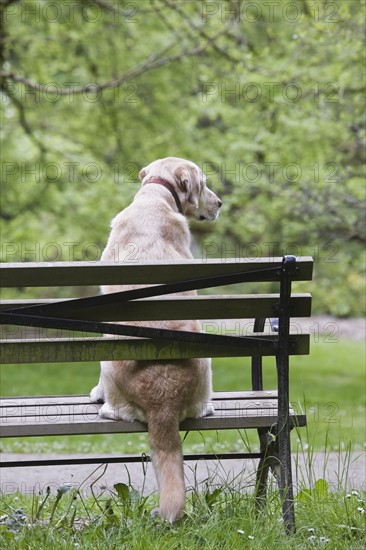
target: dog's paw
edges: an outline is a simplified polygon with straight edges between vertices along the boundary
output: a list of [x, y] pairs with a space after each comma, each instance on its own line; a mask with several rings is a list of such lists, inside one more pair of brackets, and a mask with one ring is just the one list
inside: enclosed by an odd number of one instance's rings
[[100, 418], [104, 418], [112, 420], [118, 420], [119, 418], [116, 410], [107, 403], [104, 403], [102, 407], [100, 408], [99, 413]]
[[197, 414], [197, 418], [214, 415], [215, 413], [215, 408], [213, 403], [202, 403], [201, 409], [198, 415]]
[[109, 419], [114, 420], [122, 420], [128, 422], [132, 422], [135, 420], [133, 416], [126, 411], [124, 407], [113, 407], [108, 403], [104, 403], [102, 407], [100, 408], [99, 413], [100, 417]]
[[100, 387], [99, 385], [93, 388], [90, 393], [90, 400], [94, 403], [104, 403], [104, 398], [103, 391]]

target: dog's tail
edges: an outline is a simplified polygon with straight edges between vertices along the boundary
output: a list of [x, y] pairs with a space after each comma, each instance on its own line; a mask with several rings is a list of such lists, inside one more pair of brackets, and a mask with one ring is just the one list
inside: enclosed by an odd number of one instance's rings
[[178, 418], [169, 411], [162, 407], [159, 411], [149, 414], [148, 419], [149, 440], [151, 449], [151, 456], [158, 484], [159, 492], [159, 515], [171, 523], [178, 519], [182, 514], [185, 507], [185, 498], [186, 500], [184, 477], [182, 449], [182, 445], [179, 433], [179, 423]]

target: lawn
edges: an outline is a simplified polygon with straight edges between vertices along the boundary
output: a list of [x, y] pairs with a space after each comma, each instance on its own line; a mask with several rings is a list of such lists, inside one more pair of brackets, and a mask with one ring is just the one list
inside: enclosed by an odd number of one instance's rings
[[[363, 342], [353, 341], [342, 341], [331, 343], [321, 342], [312, 343], [310, 356], [291, 358], [291, 401], [295, 408], [302, 408], [307, 411], [308, 427], [292, 435], [293, 450], [298, 449], [300, 435], [302, 448], [309, 446], [314, 450], [337, 450], [344, 449], [363, 450], [365, 443], [365, 347]], [[37, 365], [3, 365], [0, 371], [1, 394], [5, 396], [22, 395], [47, 395], [69, 393], [87, 393], [98, 381], [99, 364], [63, 364]], [[126, 436], [114, 435], [4, 439], [0, 451], [31, 452], [90, 452], [97, 453], [108, 452], [123, 453], [148, 451], [145, 433]], [[214, 390], [250, 389], [250, 367], [248, 359], [216, 359], [213, 364]], [[184, 443], [185, 452], [221, 450], [239, 451], [243, 449], [243, 433], [229, 431], [190, 433]], [[274, 388], [275, 369], [273, 360], [267, 359], [264, 365], [264, 380], [266, 388]], [[256, 433], [248, 432], [247, 440], [254, 450], [257, 444]]]
[[277, 491], [271, 491], [266, 506], [259, 510], [252, 495], [227, 486], [218, 489], [194, 490], [188, 495], [186, 516], [172, 526], [150, 514], [157, 503], [154, 496], [144, 497], [127, 485], [118, 484], [109, 492], [97, 497], [86, 499], [78, 489], [69, 490], [64, 486], [52, 493], [45, 491], [42, 495], [0, 497], [0, 543], [2, 548], [10, 550], [41, 550], [55, 549], [74, 550], [78, 548], [85, 550], [119, 549], [150, 550], [192, 549], [225, 550], [254, 549], [260, 548], [264, 550], [325, 548], [329, 550], [364, 550], [366, 541], [364, 525], [365, 511], [365, 495], [355, 490], [350, 493], [329, 491], [326, 482], [319, 480], [312, 489], [303, 489], [295, 498], [297, 533], [286, 537], [281, 516], [281, 506]]

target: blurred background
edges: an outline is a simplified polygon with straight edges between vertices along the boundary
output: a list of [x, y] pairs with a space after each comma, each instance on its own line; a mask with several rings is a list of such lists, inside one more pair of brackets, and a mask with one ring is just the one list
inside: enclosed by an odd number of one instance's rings
[[365, 1], [356, 0], [339, 1], [309, 0], [253, 2], [245, 1], [136, 0], [132, 2], [105, 0], [61, 2], [5, 0], [1, 2], [2, 172], [1, 216], [2, 261], [97, 260], [107, 240], [110, 220], [131, 201], [139, 186], [138, 171], [156, 158], [178, 156], [193, 160], [207, 173], [209, 185], [223, 198], [224, 206], [217, 224], [192, 224], [195, 257], [253, 257], [291, 254], [315, 257], [314, 311], [343, 317], [360, 316], [365, 310], [363, 274], [365, 236], [364, 213], [365, 202], [364, 35]]

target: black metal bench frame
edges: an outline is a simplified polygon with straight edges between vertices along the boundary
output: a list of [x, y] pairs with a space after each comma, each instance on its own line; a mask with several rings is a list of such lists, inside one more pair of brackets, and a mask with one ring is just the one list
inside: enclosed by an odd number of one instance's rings
[[[275, 355], [276, 359], [278, 388], [277, 413], [269, 425], [268, 420], [261, 423], [259, 417], [255, 417], [241, 427], [257, 429], [260, 442], [260, 453], [236, 453], [193, 455], [185, 456], [185, 460], [201, 458], [259, 458], [256, 485], [256, 495], [258, 503], [265, 502], [268, 472], [270, 468], [277, 479], [283, 504], [283, 514], [287, 533], [293, 533], [295, 528], [290, 439], [290, 431], [295, 425], [300, 426], [306, 423], [305, 415], [296, 415], [291, 408], [289, 400], [289, 356], [298, 343], [290, 334], [291, 300], [291, 282], [297, 279], [299, 264], [294, 256], [286, 256], [280, 261], [273, 259], [269, 263], [258, 262], [258, 268], [204, 277], [195, 277], [189, 280], [180, 280], [112, 294], [15, 307], [7, 302], [1, 306], [0, 319], [2, 324], [58, 329], [138, 338], [138, 344], [169, 342], [179, 346], [179, 357], [252, 355], [252, 393], [255, 399], [267, 397], [263, 395], [262, 356]], [[280, 285], [278, 300], [271, 310], [278, 319], [271, 320], [271, 325], [278, 336], [230, 336], [167, 330], [94, 321], [106, 307], [120, 308], [131, 304], [135, 308], [139, 300], [186, 291], [239, 283], [264, 281], [278, 280]], [[10, 341], [6, 339], [3, 343], [1, 355], [3, 362], [14, 362], [14, 350], [21, 350], [24, 362], [34, 362], [52, 345], [51, 341], [39, 342], [39, 346], [30, 341], [31, 347], [27, 352], [27, 341]], [[2, 433], [4, 437], [46, 434], [41, 428], [33, 434], [26, 422], [22, 430], [15, 430], [9, 423], [11, 403], [20, 403], [11, 398], [1, 400], [0, 407], [3, 414]], [[61, 459], [35, 462], [39, 464], [97, 463], [102, 460], [95, 457], [80, 459]], [[12, 265], [4, 264], [5, 277], [4, 286], [16, 286], [18, 264]], [[188, 420], [182, 423], [181, 429], [216, 429], [210, 420], [201, 419], [201, 427], [197, 428], [194, 421]], [[263, 333], [266, 318], [256, 317], [253, 333]], [[112, 457], [102, 462], [112, 462], [150, 459], [145, 457]], [[1, 462], [0, 467], [35, 465], [34, 461], [17, 463]], [[303, 348], [296, 353], [307, 353], [309, 344], [308, 335], [301, 335]], [[307, 258], [303, 261], [307, 266], [307, 275], [301, 279], [311, 279], [312, 260]], [[95, 344], [96, 353], [93, 359], [100, 359], [106, 352], [104, 348], [98, 357], [98, 344], [107, 344], [103, 338]], [[243, 392], [235, 398], [235, 392], [225, 394], [225, 398], [251, 399]], [[81, 348], [82, 342], [74, 339], [69, 345]], [[80, 433], [98, 433], [91, 424], [89, 432], [82, 428]], [[137, 424], [127, 431], [141, 431], [141, 426]], [[91, 313], [92, 320], [84, 320], [85, 312]], [[52, 269], [52, 265], [44, 264], [45, 273]], [[29, 286], [42, 286], [42, 275], [38, 282]], [[108, 432], [121, 431], [119, 426], [114, 431], [109, 424]], [[73, 272], [72, 285], [79, 276]], [[195, 355], [196, 346], [201, 347], [199, 354]], [[268, 392], [271, 398], [276, 398], [275, 392]], [[219, 394], [215, 394], [217, 403], [221, 403]], [[202, 356], [202, 344], [207, 351]], [[112, 345], [116, 340], [109, 339]], [[21, 398], [25, 404], [27, 398]], [[42, 402], [47, 404], [47, 397]]]

